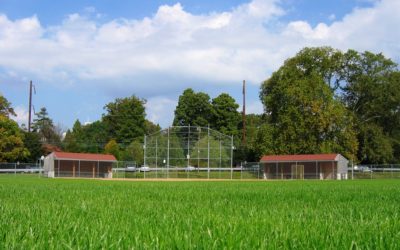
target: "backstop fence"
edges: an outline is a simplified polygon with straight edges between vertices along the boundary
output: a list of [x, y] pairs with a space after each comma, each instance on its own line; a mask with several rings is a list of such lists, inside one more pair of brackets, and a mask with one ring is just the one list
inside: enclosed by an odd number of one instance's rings
[[195, 169], [199, 171], [214, 169], [233, 168], [233, 137], [225, 135], [208, 127], [188, 126], [173, 126], [155, 133], [151, 135], [145, 136], [144, 143], [144, 166], [150, 168], [154, 168], [162, 172], [169, 172], [169, 169], [186, 168], [187, 171]]

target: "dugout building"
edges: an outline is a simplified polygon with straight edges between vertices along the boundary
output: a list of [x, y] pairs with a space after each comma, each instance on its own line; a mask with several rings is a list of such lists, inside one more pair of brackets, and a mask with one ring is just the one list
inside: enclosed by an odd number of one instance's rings
[[117, 161], [113, 155], [101, 154], [78, 153], [62, 152], [53, 152], [44, 158], [44, 174], [48, 177], [54, 178], [55, 177], [75, 177], [98, 178], [112, 178], [112, 168], [113, 164]]
[[262, 157], [260, 161], [260, 166], [263, 170], [265, 179], [347, 179], [348, 175], [348, 160], [340, 154], [307, 154], [305, 155], [267, 155]]

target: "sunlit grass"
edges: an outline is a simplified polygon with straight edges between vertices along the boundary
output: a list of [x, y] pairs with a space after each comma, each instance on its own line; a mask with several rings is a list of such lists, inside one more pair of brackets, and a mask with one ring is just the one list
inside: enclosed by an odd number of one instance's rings
[[91, 248], [142, 248], [185, 249], [189, 248], [214, 249], [230, 248], [257, 249], [263, 248], [272, 249], [281, 248], [348, 249], [352, 247], [375, 249], [400, 249], [400, 181], [392, 180], [338, 181], [296, 181], [250, 182], [238, 181], [216, 182], [124, 182], [99, 180], [49, 179], [25, 175], [0, 175], [0, 249]]

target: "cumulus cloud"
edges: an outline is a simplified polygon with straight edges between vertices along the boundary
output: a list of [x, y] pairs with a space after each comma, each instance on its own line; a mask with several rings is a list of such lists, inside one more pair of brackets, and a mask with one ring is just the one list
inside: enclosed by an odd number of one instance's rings
[[15, 112], [17, 116], [11, 116], [11, 118], [19, 124], [21, 125], [24, 124], [27, 126], [28, 124], [28, 120], [29, 116], [28, 109], [26, 107], [20, 106], [16, 106], [14, 109]]
[[[147, 100], [146, 104], [145, 104], [147, 116], [147, 118], [151, 121], [156, 124], [159, 124], [161, 120], [162, 121], [171, 121], [171, 113], [172, 115], [177, 105], [177, 100], [176, 100], [161, 96], [156, 96], [158, 97], [153, 97]], [[165, 124], [160, 124], [163, 125], [167, 125]]]
[[383, 53], [398, 60], [400, 33], [397, 26], [400, 22], [400, 0], [386, 0], [376, 1], [370, 8], [357, 8], [340, 20], [332, 16], [330, 24], [322, 23], [313, 26], [305, 20], [298, 20], [286, 23], [280, 18], [286, 15], [279, 0], [254, 0], [248, 3], [237, 6], [230, 11], [195, 14], [186, 11], [180, 3], [160, 6], [154, 15], [139, 20], [121, 18], [102, 23], [91, 15], [73, 13], [66, 17], [59, 25], [46, 27], [40, 23], [40, 17], [34, 16], [11, 21], [5, 14], [0, 14], [0, 69], [4, 72], [12, 72], [19, 75], [28, 75], [52, 84], [71, 86], [91, 86], [118, 94], [134, 93], [149, 100], [147, 107], [152, 120], [157, 122], [161, 115], [174, 109], [171, 93], [180, 92], [187, 87], [216, 89], [239, 83], [243, 79], [257, 85], [268, 77], [270, 73], [278, 68], [286, 58], [292, 56], [303, 47], [327, 45], [341, 49], [369, 50]]

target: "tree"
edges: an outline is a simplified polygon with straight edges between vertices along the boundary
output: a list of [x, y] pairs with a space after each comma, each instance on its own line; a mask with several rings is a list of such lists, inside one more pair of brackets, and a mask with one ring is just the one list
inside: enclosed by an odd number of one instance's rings
[[258, 129], [257, 134], [253, 141], [250, 145], [252, 150], [250, 151], [254, 154], [254, 158], [258, 160], [264, 155], [272, 155], [276, 154], [274, 148], [273, 134], [274, 136], [275, 134], [273, 128], [269, 123], [265, 123]]
[[197, 141], [191, 151], [190, 160], [191, 165], [199, 167], [208, 167], [208, 163], [210, 167], [223, 167], [230, 166], [230, 147], [228, 151], [225, 144], [223, 146], [222, 142], [211, 136], [204, 136]]
[[82, 131], [82, 126], [79, 120], [76, 120], [73, 126], [72, 131], [68, 129], [66, 133], [66, 135], [63, 141], [64, 149], [69, 152], [85, 152], [85, 151], [82, 146], [82, 144], [78, 141], [83, 138], [82, 137], [83, 132]]
[[121, 153], [121, 160], [126, 161], [135, 161], [138, 166], [143, 165], [144, 155], [143, 148], [143, 144], [140, 140], [136, 139], [123, 151]]
[[400, 73], [395, 63], [391, 60], [386, 58], [381, 54], [374, 54], [370, 52], [359, 53], [350, 49], [345, 55], [346, 61], [346, 76], [347, 84], [344, 89], [344, 93], [342, 98], [348, 109], [352, 111], [356, 118], [357, 126], [359, 131], [358, 136], [360, 143], [358, 154], [359, 159], [364, 163], [378, 163], [397, 162], [400, 158], [400, 153], [397, 149], [400, 141], [400, 135], [399, 131], [400, 125]]
[[377, 163], [379, 164], [388, 163], [392, 161], [393, 154], [393, 150], [392, 143], [390, 138], [384, 134], [382, 128], [374, 124], [367, 124], [360, 127], [360, 130], [358, 135], [360, 143], [359, 156], [361, 163]]
[[207, 127], [210, 123], [210, 114], [212, 109], [210, 102], [210, 98], [208, 94], [201, 92], [196, 93], [190, 88], [185, 90], [179, 98], [178, 104], [175, 110], [175, 115], [173, 123], [173, 126], [189, 126], [187, 125], [196, 126], [200, 126]]
[[0, 162], [14, 162], [18, 160], [25, 159], [29, 156], [29, 152], [24, 146], [23, 139], [23, 135], [16, 122], [8, 118], [6, 115], [0, 114]]
[[64, 142], [64, 146], [65, 150], [72, 152], [100, 153], [103, 152], [105, 144], [106, 144], [109, 137], [105, 124], [101, 121], [97, 121], [86, 125], [82, 125], [79, 120], [76, 120], [73, 126], [72, 130], [68, 130], [65, 137]]
[[[235, 151], [234, 160], [236, 164], [243, 161], [252, 162], [258, 161], [262, 155], [261, 151], [263, 151], [258, 147], [262, 147], [262, 145], [257, 143], [258, 135], [260, 128], [264, 125], [266, 120], [265, 115], [251, 114], [246, 114], [246, 143], [243, 144], [242, 141], [243, 137], [241, 133], [237, 136], [234, 137], [234, 142], [236, 150]], [[243, 128], [243, 124], [241, 121], [239, 127], [241, 132]]]
[[149, 135], [157, 132], [161, 130], [161, 128], [158, 123], [157, 125], [150, 121], [146, 119], [145, 122], [145, 130], [147, 135]]
[[68, 129], [66, 133], [66, 135], [63, 141], [63, 147], [65, 151], [70, 152], [82, 152], [82, 151], [78, 142], [77, 141], [75, 136], [72, 131]]
[[6, 117], [13, 116], [17, 116], [14, 110], [11, 106], [11, 104], [4, 96], [0, 94], [0, 115], [2, 115]]
[[61, 140], [60, 136], [57, 132], [52, 120], [49, 116], [46, 108], [42, 107], [39, 112], [40, 113], [35, 113], [36, 117], [33, 122], [32, 127], [32, 131], [35, 132], [39, 133], [41, 137], [41, 141], [48, 144], [57, 145], [57, 146], [61, 144]]
[[240, 115], [237, 110], [239, 106], [236, 102], [234, 98], [224, 92], [217, 97], [212, 100], [212, 113], [211, 122], [210, 126], [215, 129], [224, 134], [229, 135], [237, 136], [239, 134], [238, 127], [240, 120]]
[[118, 160], [120, 156], [120, 148], [116, 141], [113, 139], [112, 139], [105, 145], [104, 150], [105, 153], [108, 154], [114, 155]]
[[24, 134], [23, 141], [25, 146], [29, 152], [29, 154], [25, 160], [28, 162], [36, 162], [41, 156], [45, 154], [43, 150], [41, 140], [40, 142], [41, 137], [38, 133], [34, 132], [29, 132], [25, 131]]
[[107, 112], [107, 113], [103, 115], [103, 122], [106, 127], [109, 138], [115, 138], [119, 142], [130, 143], [135, 139], [141, 137], [145, 134], [145, 100], [137, 98], [136, 96], [132, 96], [127, 98], [118, 98], [113, 102], [107, 104], [104, 108]]
[[264, 109], [268, 115], [268, 121], [272, 126], [274, 146], [272, 150], [276, 153], [281, 154], [326, 153], [334, 152], [342, 154], [350, 158], [354, 159], [358, 144], [354, 128], [352, 115], [347, 111], [344, 105], [334, 98], [333, 90], [330, 87], [324, 80], [324, 75], [320, 73], [318, 67], [305, 69], [301, 64], [297, 64], [297, 57], [286, 61], [284, 65], [277, 71], [273, 73], [272, 77], [263, 83], [261, 87], [260, 97], [264, 105]]
[[101, 121], [95, 121], [95, 122], [82, 126], [82, 130], [80, 134], [78, 132], [77, 141], [84, 152], [95, 153], [101, 153], [107, 140], [110, 136], [108, 133], [107, 128], [105, 123]]

